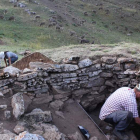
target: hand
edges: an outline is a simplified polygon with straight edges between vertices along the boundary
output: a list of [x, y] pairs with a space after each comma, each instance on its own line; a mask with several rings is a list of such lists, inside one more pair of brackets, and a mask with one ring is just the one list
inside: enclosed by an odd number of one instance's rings
[[136, 123], [140, 125], [140, 118], [138, 117], [136, 118], [134, 118]]

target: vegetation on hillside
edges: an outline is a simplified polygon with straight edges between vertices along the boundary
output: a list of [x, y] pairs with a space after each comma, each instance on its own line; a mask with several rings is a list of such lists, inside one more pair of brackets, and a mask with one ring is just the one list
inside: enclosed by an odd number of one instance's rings
[[[117, 0], [61, 0], [29, 0], [24, 0], [17, 3], [10, 3], [9, 0], [0, 0], [0, 46], [1, 44], [0, 50], [10, 50], [15, 52], [19, 52], [28, 49], [32, 51], [41, 49], [56, 48], [61, 46], [65, 46], [73, 44], [78, 44], [83, 39], [87, 40], [91, 43], [93, 42], [96, 44], [113, 44], [122, 42], [133, 43], [140, 43], [140, 30], [139, 26], [140, 10], [140, 3], [136, 0], [123, 0], [125, 1]], [[53, 23], [49, 21], [54, 17], [56, 24], [50, 27], [50, 25]], [[18, 3], [23, 3], [27, 7], [19, 7]], [[10, 20], [8, 19], [13, 16], [15, 20]], [[38, 14], [40, 17], [39, 19], [35, 18]]]

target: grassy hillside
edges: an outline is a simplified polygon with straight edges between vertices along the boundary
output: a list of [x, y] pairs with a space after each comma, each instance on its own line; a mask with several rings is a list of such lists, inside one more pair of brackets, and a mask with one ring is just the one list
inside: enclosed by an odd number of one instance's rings
[[[9, 3], [9, 0], [0, 0], [0, 16], [4, 16], [4, 19], [0, 19], [0, 50], [11, 50], [17, 52], [27, 49], [34, 50], [53, 48], [74, 44], [78, 44], [82, 37], [83, 38], [90, 41], [90, 44], [93, 40], [95, 44], [112, 44], [121, 42], [134, 43], [140, 43], [140, 28], [139, 24], [140, 14], [140, 2], [137, 0], [123, 0], [125, 1], [117, 0], [66, 0], [36, 0], [32, 0], [30, 3], [29, 0], [23, 0], [18, 2], [26, 5], [26, 8], [14, 7], [15, 3]], [[53, 26], [49, 27], [51, 23], [50, 20], [54, 17], [57, 24]], [[14, 15], [15, 21], [8, 19]], [[34, 15], [28, 12], [35, 12], [36, 14]], [[35, 17], [38, 15], [41, 17], [37, 19]], [[44, 25], [40, 26], [41, 23], [44, 23]], [[59, 30], [55, 29], [59, 26]]]

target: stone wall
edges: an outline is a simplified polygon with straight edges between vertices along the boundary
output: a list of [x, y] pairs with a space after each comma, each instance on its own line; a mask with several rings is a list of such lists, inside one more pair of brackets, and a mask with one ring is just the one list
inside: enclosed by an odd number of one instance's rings
[[65, 101], [70, 98], [76, 99], [86, 110], [91, 111], [100, 103], [104, 101], [111, 93], [119, 87], [128, 86], [132, 88], [140, 81], [138, 67], [138, 61], [137, 59], [121, 57], [111, 56], [98, 57], [100, 58], [95, 60], [87, 58], [83, 60], [79, 60], [79, 58], [74, 57], [64, 62], [70, 64], [45, 64], [41, 62], [33, 62], [29, 64], [31, 69], [32, 70], [25, 70], [19, 75], [13, 77], [11, 76], [7, 78], [1, 76], [0, 85], [0, 89], [1, 93], [5, 94], [9, 92], [13, 92], [14, 94], [18, 92], [22, 92], [30, 95], [37, 96], [41, 94], [49, 94], [48, 98], [53, 95], [53, 101], [58, 100]]

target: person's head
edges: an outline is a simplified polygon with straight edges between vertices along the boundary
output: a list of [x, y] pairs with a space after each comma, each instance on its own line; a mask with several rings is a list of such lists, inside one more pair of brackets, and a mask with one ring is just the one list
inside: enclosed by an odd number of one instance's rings
[[137, 84], [134, 89], [135, 95], [136, 93], [136, 97], [139, 101], [140, 99], [140, 84]]
[[4, 52], [0, 52], [0, 59], [4, 59], [5, 55]]

